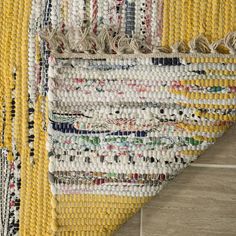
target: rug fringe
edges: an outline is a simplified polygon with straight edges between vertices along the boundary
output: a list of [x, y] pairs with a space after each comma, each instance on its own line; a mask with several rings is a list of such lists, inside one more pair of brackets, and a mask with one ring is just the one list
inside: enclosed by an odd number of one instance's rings
[[[91, 31], [89, 27], [81, 27], [79, 28], [57, 29], [46, 29], [45, 31], [40, 33], [40, 37], [47, 42], [50, 49], [53, 55], [59, 55], [69, 57], [75, 57], [75, 54], [83, 54], [90, 55], [97, 54], [102, 56], [107, 54], [116, 55], [138, 54], [173, 53], [185, 53], [218, 54], [229, 54], [236, 55], [236, 32], [231, 32], [224, 38], [214, 42], [210, 43], [206, 37], [202, 34], [190, 41], [188, 45], [183, 42], [178, 42], [170, 47], [147, 45], [147, 43], [136, 38], [132, 37], [120, 32], [116, 32], [103, 26], [102, 30], [97, 35]], [[220, 46], [225, 48], [228, 52], [218, 50]]]

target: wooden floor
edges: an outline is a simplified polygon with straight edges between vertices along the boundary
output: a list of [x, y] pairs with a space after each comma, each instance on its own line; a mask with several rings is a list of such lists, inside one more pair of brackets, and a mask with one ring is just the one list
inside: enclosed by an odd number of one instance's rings
[[213, 146], [207, 151], [191, 166], [187, 168], [163, 189], [159, 195], [155, 197], [153, 201], [148, 204], [136, 215], [128, 222], [122, 226], [115, 236], [236, 236], [236, 126], [234, 126]]

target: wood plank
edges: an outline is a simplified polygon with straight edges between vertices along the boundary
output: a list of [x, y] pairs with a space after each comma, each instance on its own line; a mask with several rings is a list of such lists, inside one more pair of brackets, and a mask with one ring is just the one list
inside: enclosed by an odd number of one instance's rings
[[121, 226], [121, 228], [113, 235], [116, 236], [139, 236], [140, 234], [140, 210], [138, 213], [131, 218], [128, 222]]
[[164, 188], [159, 195], [154, 198], [151, 202], [144, 207], [143, 212], [143, 236], [197, 236], [214, 236], [212, 235], [231, 236], [236, 235], [236, 173], [235, 169], [222, 169], [193, 167], [189, 167]]
[[218, 139], [216, 143], [210, 147], [209, 148], [206, 152], [201, 155], [198, 160], [197, 160], [193, 163], [210, 164], [219, 164], [236, 165], [236, 125], [235, 125], [229, 129], [222, 137]]

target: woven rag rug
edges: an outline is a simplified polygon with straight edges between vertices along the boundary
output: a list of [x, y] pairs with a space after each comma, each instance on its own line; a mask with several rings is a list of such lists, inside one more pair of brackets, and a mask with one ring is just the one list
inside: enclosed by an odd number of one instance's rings
[[236, 118], [236, 0], [17, 0], [0, 0], [0, 182], [0, 236], [20, 235], [25, 236], [99, 236], [113, 235], [116, 230], [162, 189], [165, 184], [172, 179], [193, 161], [232, 125]]

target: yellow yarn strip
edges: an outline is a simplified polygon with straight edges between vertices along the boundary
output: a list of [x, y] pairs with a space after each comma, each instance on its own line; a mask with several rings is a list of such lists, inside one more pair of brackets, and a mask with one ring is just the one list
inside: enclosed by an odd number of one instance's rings
[[111, 235], [122, 224], [127, 220], [134, 214], [147, 202], [152, 198], [148, 197], [130, 197], [126, 196], [104, 195], [80, 194], [74, 195], [59, 195], [54, 198], [51, 203], [54, 209], [57, 209], [57, 214], [55, 214], [58, 224], [54, 225], [54, 229], [60, 236], [65, 235], [70, 232], [76, 232], [76, 235], [83, 235], [86, 231], [90, 231], [92, 235]]
[[206, 99], [209, 100], [219, 100], [228, 99], [232, 99], [236, 98], [236, 93], [227, 93], [229, 94], [221, 93], [212, 93], [206, 94], [208, 93], [194, 92], [188, 92], [185, 90], [179, 90], [171, 89], [170, 92], [175, 94], [177, 95], [181, 95], [189, 99], [200, 100]]
[[35, 127], [34, 131], [35, 135], [35, 140], [34, 144], [35, 154], [34, 159], [36, 163], [32, 166], [30, 163], [29, 158], [24, 157], [22, 161], [22, 172], [21, 176], [22, 182], [21, 192], [20, 225], [20, 233], [25, 236], [32, 235], [51, 235], [52, 213], [51, 206], [50, 202], [52, 197], [51, 192], [49, 185], [48, 178], [48, 159], [46, 149], [46, 134], [42, 127], [42, 114], [40, 110], [41, 109], [42, 97], [39, 97], [35, 107], [35, 118], [34, 116]]
[[213, 126], [204, 126], [189, 124], [181, 123], [177, 125], [179, 126], [177, 127], [180, 127], [186, 130], [186, 131], [193, 132], [202, 132], [213, 133], [224, 132], [229, 126], [229, 124]]
[[[189, 42], [193, 38], [203, 33], [210, 41], [214, 41], [219, 39], [223, 37], [233, 30], [234, 32], [236, 28], [236, 24], [235, 15], [236, 5], [234, 0], [168, 0], [164, 0], [164, 13], [162, 46], [169, 46], [181, 41]], [[181, 7], [182, 11], [179, 9]]]
[[197, 150], [184, 150], [180, 152], [182, 155], [191, 156], [196, 156], [200, 155], [203, 151], [199, 150], [201, 151]]
[[236, 71], [223, 70], [219, 70], [207, 69], [206, 72], [207, 74], [214, 75], [222, 75], [222, 77], [224, 77], [230, 75], [230, 76], [234, 76], [236, 75]]
[[[12, 1], [3, 1], [1, 4], [1, 17], [2, 15], [1, 22], [1, 51], [0, 64], [1, 68], [0, 71], [0, 75], [2, 91], [2, 96], [1, 100], [5, 105], [5, 117], [4, 138], [4, 142], [3, 144], [10, 152], [12, 148], [12, 132], [11, 111], [12, 92], [13, 84], [13, 75], [12, 77], [13, 67], [12, 57], [11, 55], [12, 47], [14, 47], [14, 42], [11, 40], [14, 35], [15, 29], [12, 29], [13, 16], [11, 13], [11, 9], [13, 8], [14, 2]], [[11, 157], [11, 152], [9, 156]], [[2, 124], [3, 120], [1, 123]]]
[[[35, 165], [31, 166], [29, 159], [28, 130], [28, 37], [29, 17], [31, 9], [31, 0], [21, 0], [17, 1], [11, 0], [0, 0], [0, 18], [1, 22], [0, 27], [1, 32], [0, 37], [0, 47], [1, 51], [0, 64], [0, 95], [1, 109], [4, 102], [6, 106], [6, 119], [4, 133], [4, 141], [3, 145], [11, 151], [12, 145], [12, 131], [11, 112], [12, 90], [15, 86], [16, 103], [14, 133], [16, 144], [21, 156], [21, 187], [20, 226], [20, 234], [23, 236], [35, 235], [33, 236], [50, 235], [51, 209], [50, 201], [51, 197], [48, 180], [48, 159], [45, 147], [46, 134], [42, 127], [42, 114], [40, 113], [41, 105], [41, 97], [36, 104], [35, 121]], [[1, 111], [0, 122], [0, 130], [3, 126], [3, 118]], [[16, 83], [14, 83], [13, 74], [14, 70], [16, 73]]]
[[188, 56], [190, 57], [186, 57], [183, 59], [187, 62], [185, 63], [205, 63], [203, 62], [208, 63], [236, 63], [236, 58], [233, 57], [233, 58], [215, 57], [191, 57], [191, 55]]
[[[180, 80], [180, 83], [183, 85], [195, 85], [203, 87], [207, 87], [216, 86], [226, 87], [231, 86], [231, 87], [236, 86], [236, 79], [216, 79], [211, 78], [207, 79], [204, 76], [204, 79], [200, 78], [185, 80]], [[223, 78], [223, 76], [221, 77]]]

